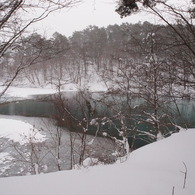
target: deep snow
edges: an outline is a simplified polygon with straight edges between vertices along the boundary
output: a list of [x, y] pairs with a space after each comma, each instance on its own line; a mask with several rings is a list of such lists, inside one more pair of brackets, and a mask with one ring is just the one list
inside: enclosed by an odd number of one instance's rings
[[[174, 186], [174, 195], [193, 195], [195, 191], [195, 157], [194, 153], [195, 143], [195, 129], [191, 129], [186, 131], [182, 131], [167, 138], [143, 147], [131, 153], [127, 161], [123, 163], [118, 163], [111, 165], [100, 165], [79, 170], [64, 171], [53, 173], [31, 176], [3, 178], [0, 179], [0, 194], [5, 195], [51, 195], [55, 194], [60, 195], [135, 195], [172, 195], [172, 191]], [[183, 162], [187, 165], [187, 175], [186, 188], [183, 190], [184, 174], [185, 170]]]
[[34, 143], [38, 142], [42, 142], [45, 140], [45, 136], [44, 134], [39, 132], [39, 130], [38, 130], [31, 125], [22, 121], [20, 121], [12, 119], [0, 118], [0, 130], [1, 128], [0, 134], [0, 138], [4, 137], [15, 142], [19, 142], [22, 145], [28, 142], [32, 142]]

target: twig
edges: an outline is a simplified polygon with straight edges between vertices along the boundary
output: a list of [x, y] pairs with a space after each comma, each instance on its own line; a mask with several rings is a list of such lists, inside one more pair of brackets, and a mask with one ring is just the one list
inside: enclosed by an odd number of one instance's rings
[[175, 187], [173, 185], [172, 191], [172, 195], [174, 195], [174, 193]]
[[187, 167], [185, 163], [183, 162], [185, 169], [185, 171], [184, 172], [182, 171], [180, 172], [184, 173], [184, 177], [183, 189], [185, 189], [186, 185], [187, 173]]

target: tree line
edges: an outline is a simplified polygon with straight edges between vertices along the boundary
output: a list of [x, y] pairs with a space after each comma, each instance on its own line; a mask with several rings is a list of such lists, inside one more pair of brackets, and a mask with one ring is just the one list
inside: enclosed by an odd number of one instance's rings
[[[179, 24], [174, 25], [174, 29], [180, 32], [185, 39], [183, 42], [177, 34], [169, 26], [161, 25], [154, 25], [147, 22], [142, 23], [132, 24], [125, 23], [121, 25], [111, 25], [105, 28], [100, 28], [96, 26], [90, 26], [82, 31], [74, 32], [71, 37], [67, 37], [59, 33], [54, 33], [52, 37], [48, 39], [41, 35], [34, 33], [27, 37], [23, 37], [21, 42], [17, 44], [15, 50], [9, 49], [1, 59], [1, 78], [5, 81], [9, 81], [13, 76], [18, 67], [25, 67], [22, 77], [28, 79], [32, 84], [39, 85], [49, 84], [58, 79], [64, 80], [69, 79], [73, 82], [78, 83], [81, 77], [86, 77], [92, 69], [105, 78], [110, 77], [117, 72], [116, 75], [125, 74], [129, 74], [132, 83], [134, 78], [134, 82], [141, 84], [137, 87], [142, 88], [146, 84], [151, 85], [153, 79], [158, 79], [158, 84], [161, 89], [166, 85], [165, 92], [170, 94], [174, 86], [182, 87], [186, 90], [190, 87], [194, 88], [194, 48], [195, 45], [193, 37], [188, 26]], [[116, 87], [119, 84], [115, 83]]]

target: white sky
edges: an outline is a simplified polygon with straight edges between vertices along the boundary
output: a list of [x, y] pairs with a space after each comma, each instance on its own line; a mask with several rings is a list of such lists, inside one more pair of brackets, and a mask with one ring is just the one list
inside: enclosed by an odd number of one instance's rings
[[113, 25], [114, 24], [121, 24], [126, 22], [131, 23], [136, 23], [140, 21], [144, 21], [147, 19], [154, 23], [158, 23], [159, 22], [154, 20], [150, 15], [150, 19], [146, 14], [137, 14], [121, 19], [120, 17], [115, 11], [117, 3], [113, 0], [84, 0], [83, 3], [73, 7], [70, 9], [64, 9], [59, 12], [55, 12], [55, 13], [50, 15], [45, 19], [37, 24], [36, 25], [35, 30], [40, 29], [40, 30], [42, 34], [43, 31], [46, 36], [51, 36], [54, 32], [58, 32], [64, 35], [69, 36], [75, 31], [82, 30], [86, 28], [87, 26], [91, 25], [95, 25], [100, 27], [104, 26], [105, 27], [109, 25], [109, 24]]
[[[56, 12], [50, 15], [45, 19], [36, 24], [35, 30], [39, 29], [38, 33], [44, 33], [45, 36], [51, 36], [54, 32], [58, 32], [62, 34], [67, 36], [71, 36], [74, 31], [82, 30], [91, 25], [95, 25], [100, 27], [104, 26], [105, 27], [109, 25], [127, 23], [125, 22], [132, 23], [136, 23], [140, 21], [148, 21], [155, 24], [159, 23], [159, 19], [154, 17], [155, 16], [143, 12], [134, 14], [128, 17], [121, 19], [119, 15], [115, 11], [117, 5], [116, 0], [82, 0], [82, 3], [69, 9], [64, 9], [58, 12]], [[184, 5], [191, 0], [170, 0], [169, 2], [173, 3], [178, 6], [182, 1]]]

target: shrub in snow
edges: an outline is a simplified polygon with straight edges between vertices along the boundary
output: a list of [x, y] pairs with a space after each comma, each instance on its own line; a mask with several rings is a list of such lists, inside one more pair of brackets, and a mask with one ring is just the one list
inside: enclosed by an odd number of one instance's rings
[[86, 167], [97, 165], [99, 162], [98, 158], [91, 158], [90, 157], [86, 158], [83, 162], [83, 166]]

